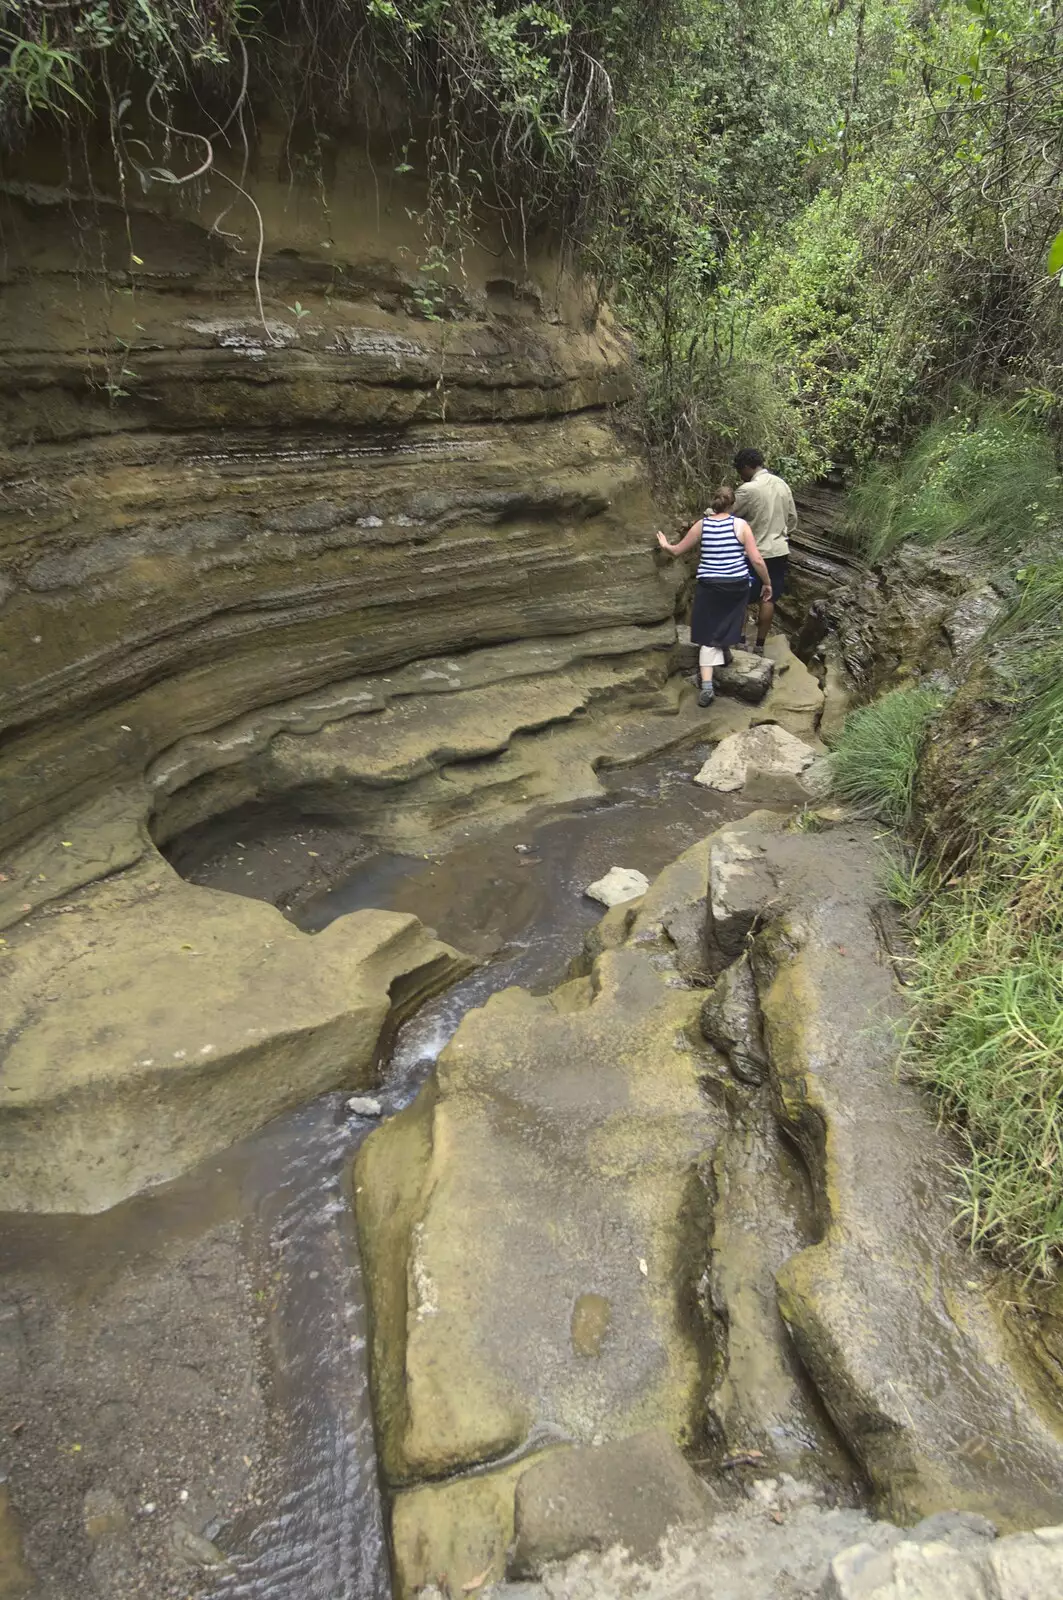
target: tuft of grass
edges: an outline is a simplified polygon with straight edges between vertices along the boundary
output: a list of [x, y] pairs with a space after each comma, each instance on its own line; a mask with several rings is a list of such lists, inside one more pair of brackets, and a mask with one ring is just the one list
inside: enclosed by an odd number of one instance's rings
[[961, 1214], [974, 1244], [986, 1246], [1032, 1275], [1051, 1276], [1063, 1251], [1063, 898], [1057, 893], [1063, 866], [1063, 764], [1058, 755], [1046, 760], [1031, 774], [1025, 808], [1001, 820], [962, 879], [935, 882], [925, 873], [915, 926], [915, 1012], [906, 1047], [907, 1065], [939, 1098], [967, 1144]]
[[909, 452], [898, 463], [882, 463], [868, 471], [849, 497], [845, 532], [869, 562], [878, 564], [907, 539], [930, 546], [958, 533], [1002, 559], [1018, 558], [1063, 522], [1063, 487], [1049, 435], [1007, 409], [986, 409], [979, 418], [957, 413], [925, 429]]
[[786, 831], [793, 833], [818, 833], [824, 830], [824, 821], [816, 809], [805, 806], [792, 815], [786, 824]]
[[919, 757], [930, 721], [940, 707], [942, 698], [937, 691], [923, 687], [906, 687], [892, 691], [848, 715], [835, 750], [834, 780], [837, 792], [846, 802], [897, 827], [905, 827], [911, 818]]

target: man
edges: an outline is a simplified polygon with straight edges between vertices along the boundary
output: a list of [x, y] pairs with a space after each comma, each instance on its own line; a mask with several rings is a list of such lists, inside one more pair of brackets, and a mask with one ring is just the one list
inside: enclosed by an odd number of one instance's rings
[[789, 537], [796, 531], [798, 520], [792, 492], [786, 482], [766, 469], [762, 453], [754, 447], [744, 447], [734, 456], [734, 464], [742, 481], [736, 490], [734, 513], [748, 522], [771, 579], [770, 598], [763, 596], [761, 580], [754, 574], [750, 592], [750, 605], [758, 605], [754, 653], [762, 656], [774, 613], [775, 605], [785, 589], [789, 558]]

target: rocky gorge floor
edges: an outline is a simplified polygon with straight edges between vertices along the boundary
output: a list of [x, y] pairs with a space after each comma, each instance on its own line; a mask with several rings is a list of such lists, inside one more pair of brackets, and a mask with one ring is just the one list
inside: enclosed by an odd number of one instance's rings
[[[191, 1593], [331, 1597], [339, 1586], [367, 1596], [388, 1593], [386, 1538], [376, 1479], [364, 1358], [364, 1308], [344, 1183], [345, 1161], [372, 1124], [345, 1111], [346, 1097], [332, 1094], [279, 1118], [175, 1179], [92, 1217], [5, 1215], [0, 1301], [0, 1464], [9, 1488], [2, 1515], [12, 1559], [1, 1563], [12, 1594], [183, 1597]], [[381, 1097], [387, 1110], [404, 1105], [463, 1010], [508, 981], [547, 985], [559, 979], [599, 912], [581, 890], [618, 855], [637, 860], [650, 875], [692, 839], [745, 806], [690, 783], [706, 752], [695, 746], [689, 755], [614, 774], [604, 805], [548, 811], [432, 859], [379, 856], [333, 888], [312, 877], [299, 914], [306, 927], [344, 926], [349, 911], [369, 903], [402, 920], [417, 910], [486, 963], [424, 1007], [399, 1033]], [[228, 889], [241, 869], [206, 852], [199, 877]], [[327, 840], [293, 823], [285, 835], [284, 855], [318, 844], [327, 860]], [[243, 886], [273, 899], [292, 881], [282, 856], [280, 873]], [[251, 901], [246, 909], [299, 937], [276, 913]], [[220, 904], [242, 903], [216, 891]]]
[[[587, 969], [547, 997], [508, 990], [465, 1017], [416, 1103], [368, 1139], [354, 1166], [356, 1205], [374, 1320], [373, 1386], [385, 1477], [393, 1488], [393, 1552], [398, 1593], [409, 1596], [445, 1575], [451, 1593], [504, 1576], [526, 1578], [586, 1547], [602, 1549], [659, 1493], [660, 1523], [712, 1523], [659, 1465], [623, 1477], [652, 1422], [696, 1457], [711, 1486], [733, 1485], [733, 1460], [813, 1486], [812, 1495], [871, 1507], [896, 1524], [957, 1510], [1020, 1530], [1053, 1522], [1063, 1493], [1063, 1437], [1056, 1394], [1025, 1357], [991, 1278], [953, 1240], [948, 1198], [951, 1151], [918, 1093], [892, 1073], [901, 990], [874, 916], [880, 898], [873, 829], [845, 821], [823, 833], [788, 832], [778, 814], [755, 813], [698, 843], [656, 879], [644, 899], [612, 911], [593, 939]], [[768, 1185], [763, 1212], [729, 1205], [758, 1136], [758, 1103], [800, 1149], [809, 1189], [789, 1217]], [[903, 1554], [852, 1595], [906, 1593]], [[981, 1594], [962, 1562], [937, 1571], [941, 1596]], [[1060, 1558], [1050, 1541], [1037, 1547], [1043, 1583]], [[693, 1569], [675, 1592], [716, 1593]], [[765, 1086], [750, 1084], [750, 1057], [762, 1061]], [[707, 1001], [698, 983], [721, 971]]]
[[[504, 805], [442, 824], [440, 851], [409, 854], [410, 831], [354, 837], [340, 822], [251, 813], [182, 839], [173, 856], [187, 882], [151, 846], [96, 884], [13, 882], [41, 905], [4, 935], [23, 975], [38, 948], [85, 986], [27, 1016], [56, 1060], [113, 963], [111, 938], [79, 934], [80, 896], [140, 952], [122, 988], [130, 1020], [145, 1016], [138, 981], [167, 999], [150, 1026], [202, 1027], [247, 1025], [241, 985], [268, 1042], [271, 997], [299, 988], [314, 1053], [274, 1028], [275, 1045], [225, 1048], [211, 1114], [181, 1134], [179, 1090], [133, 1105], [123, 1182], [140, 1188], [158, 1138], [181, 1150], [185, 1174], [89, 1216], [7, 1218], [0, 1327], [6, 1592], [49, 1600], [84, 1594], [312, 1600], [441, 1590], [451, 1599], [495, 1587], [501, 1600], [623, 1595], [850, 1600], [1010, 1600], [1051, 1594], [1061, 1551], [1047, 1535], [1016, 1543], [992, 1534], [1060, 1521], [1063, 1447], [1051, 1374], [1032, 1360], [1006, 1298], [951, 1240], [946, 1146], [920, 1098], [892, 1074], [893, 1022], [903, 1004], [894, 952], [882, 942], [875, 831], [820, 801], [811, 830], [753, 805], [803, 801], [823, 694], [779, 641], [773, 700], [724, 702], [693, 727], [716, 747], [694, 743], [681, 714], [665, 726], [672, 754], [603, 776], [583, 753], [584, 789], [557, 808]], [[618, 861], [644, 872], [650, 888], [600, 919], [581, 891]], [[42, 1197], [57, 1180], [91, 1212], [105, 1190], [90, 1164], [33, 1167]], [[764, 740], [732, 746], [752, 726], [795, 733], [804, 752], [784, 773], [762, 770]], [[257, 1098], [234, 1143], [223, 1096], [246, 1060]], [[329, 1074], [340, 1057], [347, 1086], [372, 1088], [384, 1117], [350, 1113]], [[184, 1056], [169, 1070], [200, 1093], [213, 1073]], [[557, 731], [594, 749], [605, 728], [593, 718]], [[526, 742], [527, 760], [554, 763], [550, 730]], [[232, 960], [259, 939], [253, 967], [234, 989]], [[648, 733], [620, 722], [613, 731], [636, 751]], [[331, 1022], [326, 997], [344, 988], [342, 1021]], [[98, 1060], [114, 1060], [115, 1035], [99, 1035]], [[48, 866], [84, 870], [57, 848]]]

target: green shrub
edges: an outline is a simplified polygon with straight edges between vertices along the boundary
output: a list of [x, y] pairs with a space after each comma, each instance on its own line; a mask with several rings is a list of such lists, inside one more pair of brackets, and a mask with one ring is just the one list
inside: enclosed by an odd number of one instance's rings
[[867, 472], [850, 496], [846, 529], [870, 562], [879, 562], [907, 538], [929, 545], [960, 533], [1003, 558], [1015, 560], [1063, 522], [1063, 488], [1049, 437], [1010, 412], [996, 408], [976, 420], [958, 413], [925, 429], [900, 463], [884, 463]]
[[939, 692], [919, 686], [894, 690], [870, 704], [849, 714], [835, 751], [835, 785], [840, 796], [849, 803], [894, 825], [902, 828], [911, 818], [919, 756], [929, 721], [942, 703]]

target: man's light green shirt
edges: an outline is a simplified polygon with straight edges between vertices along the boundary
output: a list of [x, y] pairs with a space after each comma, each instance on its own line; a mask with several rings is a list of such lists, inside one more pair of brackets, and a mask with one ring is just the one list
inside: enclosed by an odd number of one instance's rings
[[736, 491], [734, 513], [749, 523], [761, 554], [765, 559], [788, 555], [789, 551], [788, 537], [796, 531], [798, 519], [792, 492], [784, 480], [761, 467], [749, 482], [740, 484]]

